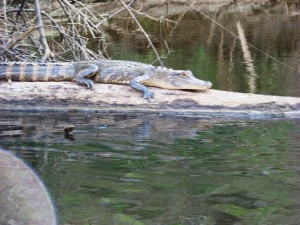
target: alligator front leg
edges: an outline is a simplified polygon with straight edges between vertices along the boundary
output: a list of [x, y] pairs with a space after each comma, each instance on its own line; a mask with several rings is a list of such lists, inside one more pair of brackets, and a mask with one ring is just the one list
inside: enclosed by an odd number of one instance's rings
[[86, 85], [89, 89], [92, 89], [94, 85], [94, 81], [90, 78], [93, 78], [99, 72], [99, 68], [96, 64], [92, 64], [85, 68], [80, 70], [80, 68], [75, 76], [75, 80], [78, 84], [82, 85]]
[[143, 97], [148, 100], [151, 100], [149, 99], [153, 98], [153, 94], [150, 91], [145, 85], [141, 84], [142, 81], [149, 79], [149, 75], [147, 74], [134, 78], [132, 81], [131, 80], [129, 86], [136, 90], [143, 92]]

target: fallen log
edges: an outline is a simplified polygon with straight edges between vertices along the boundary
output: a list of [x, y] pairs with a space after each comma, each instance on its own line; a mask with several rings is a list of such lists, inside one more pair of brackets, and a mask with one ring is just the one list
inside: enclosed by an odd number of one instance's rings
[[215, 90], [211, 90], [204, 92], [195, 92], [175, 90], [168, 90], [156, 88], [150, 88], [153, 93], [155, 98], [149, 101], [141, 97], [140, 93], [125, 85], [101, 84], [96, 84], [93, 90], [90, 90], [71, 82], [16, 82], [10, 83], [4, 82], [0, 84], [0, 110], [4, 111], [37, 111], [41, 112], [62, 111], [80, 111], [103, 112], [142, 113], [165, 114], [194, 117], [217, 118], [252, 118], [256, 119], [277, 118], [300, 118], [300, 97], [289, 97], [273, 96], [239, 93]]

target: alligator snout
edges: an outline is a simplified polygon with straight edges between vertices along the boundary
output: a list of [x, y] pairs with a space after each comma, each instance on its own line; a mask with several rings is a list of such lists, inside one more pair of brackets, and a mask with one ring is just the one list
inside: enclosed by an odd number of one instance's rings
[[209, 81], [205, 81], [205, 85], [207, 88], [211, 88], [212, 87], [212, 83]]

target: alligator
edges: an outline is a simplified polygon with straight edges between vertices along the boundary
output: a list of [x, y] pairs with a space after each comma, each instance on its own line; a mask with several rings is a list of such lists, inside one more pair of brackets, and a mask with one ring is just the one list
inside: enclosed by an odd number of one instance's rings
[[134, 89], [143, 93], [143, 98], [150, 100], [153, 96], [152, 92], [145, 86], [150, 86], [168, 89], [195, 90], [208, 90], [213, 84], [209, 81], [205, 81], [195, 78], [191, 71], [187, 70], [178, 70], [131, 61], [101, 59], [96, 61], [67, 62], [51, 63], [14, 62], [0, 62], [0, 80], [17, 81], [71, 81], [76, 82], [81, 85], [85, 85], [92, 90], [94, 83], [124, 84], [128, 85]]

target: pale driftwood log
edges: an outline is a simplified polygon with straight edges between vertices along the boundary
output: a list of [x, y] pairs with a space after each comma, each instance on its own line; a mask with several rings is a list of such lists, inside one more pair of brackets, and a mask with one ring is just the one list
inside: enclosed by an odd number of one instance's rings
[[168, 114], [174, 115], [200, 117], [219, 118], [221, 117], [228, 118], [300, 118], [300, 98], [294, 97], [283, 97], [238, 93], [214, 90], [210, 90], [206, 92], [195, 92], [159, 89], [159, 88], [150, 88], [156, 97], [149, 102], [142, 98], [140, 93], [125, 85], [100, 84], [96, 84], [93, 90], [89, 90], [84, 87], [71, 82], [14, 82], [10, 84], [6, 82], [0, 82], [0, 110], [25, 111], [80, 111], [103, 112], [142, 113]]

